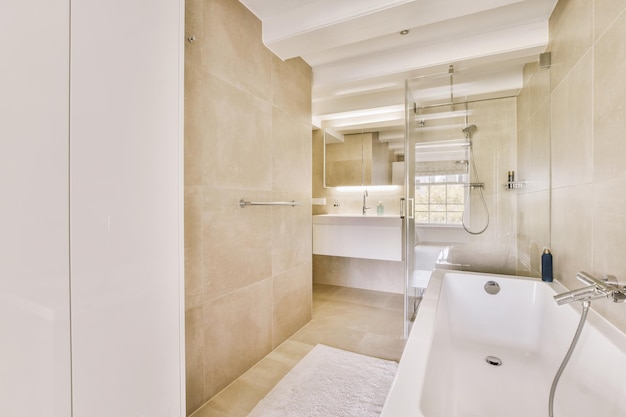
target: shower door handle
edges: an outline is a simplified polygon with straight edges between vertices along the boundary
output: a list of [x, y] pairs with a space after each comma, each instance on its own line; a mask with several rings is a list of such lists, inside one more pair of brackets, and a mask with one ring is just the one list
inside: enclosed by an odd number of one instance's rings
[[405, 198], [403, 197], [401, 198], [400, 199], [400, 218], [405, 218]]
[[408, 198], [407, 201], [407, 210], [408, 218], [410, 219], [414, 219], [414, 198]]

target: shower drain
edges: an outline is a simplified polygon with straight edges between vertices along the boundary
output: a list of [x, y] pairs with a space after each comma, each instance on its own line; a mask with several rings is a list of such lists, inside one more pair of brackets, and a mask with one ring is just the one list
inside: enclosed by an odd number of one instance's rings
[[489, 364], [493, 366], [500, 366], [502, 365], [502, 361], [500, 358], [493, 356], [487, 356], [485, 359], [485, 361]]

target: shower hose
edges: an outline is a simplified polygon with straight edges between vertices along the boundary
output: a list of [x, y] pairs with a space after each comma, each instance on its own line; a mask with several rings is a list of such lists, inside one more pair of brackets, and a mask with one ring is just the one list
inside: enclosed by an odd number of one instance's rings
[[[488, 209], [483, 193], [483, 189], [481, 186], [479, 189], [479, 193], [482, 203], [483, 208], [486, 216], [486, 220], [485, 224], [483, 228], [477, 231], [471, 230], [469, 226], [466, 225], [465, 220], [465, 209], [462, 215], [462, 225], [465, 231], [470, 234], [475, 235], [483, 234], [486, 230], [489, 225], [489, 213]], [[469, 150], [470, 152], [470, 161], [474, 175], [475, 181], [480, 182], [474, 160], [472, 145], [470, 144]], [[465, 202], [465, 206], [469, 207], [471, 200], [471, 195], [472, 187], [471, 185], [466, 195]], [[467, 138], [469, 139], [469, 134], [467, 134]]]
[[590, 305], [590, 301], [582, 301], [582, 311], [580, 320], [576, 332], [569, 348], [555, 376], [551, 387], [549, 399], [549, 417], [554, 417], [553, 410], [555, 392], [560, 378], [574, 350], [579, 338], [586, 320], [587, 315]]

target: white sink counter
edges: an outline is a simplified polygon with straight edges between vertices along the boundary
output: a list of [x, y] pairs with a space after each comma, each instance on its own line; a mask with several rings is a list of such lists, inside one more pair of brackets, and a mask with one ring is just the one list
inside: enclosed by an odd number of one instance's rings
[[335, 256], [398, 261], [402, 261], [402, 219], [398, 216], [356, 215], [347, 215], [328, 214], [313, 216], [313, 254]]

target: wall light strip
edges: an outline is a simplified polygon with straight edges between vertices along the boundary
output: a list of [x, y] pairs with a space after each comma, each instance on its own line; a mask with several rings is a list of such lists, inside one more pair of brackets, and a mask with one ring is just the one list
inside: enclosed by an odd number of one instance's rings
[[371, 191], [399, 191], [404, 187], [400, 185], [363, 185], [361, 186], [339, 186], [334, 188], [340, 192], [358, 192], [360, 193], [366, 190]]

